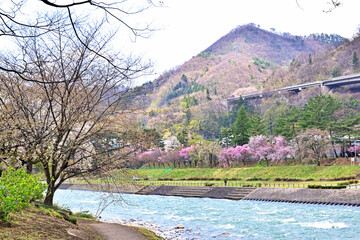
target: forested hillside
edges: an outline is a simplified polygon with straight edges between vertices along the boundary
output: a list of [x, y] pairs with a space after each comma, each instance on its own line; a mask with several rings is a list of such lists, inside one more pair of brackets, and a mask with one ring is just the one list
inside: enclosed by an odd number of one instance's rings
[[351, 41], [347, 41], [339, 47], [332, 50], [326, 47], [311, 54], [306, 53], [302, 53], [293, 59], [288, 68], [276, 71], [270, 78], [266, 85], [266, 88], [274, 88], [280, 86], [293, 85], [307, 82], [318, 81], [335, 77], [359, 72], [360, 68], [358, 55], [360, 54], [360, 37], [356, 37]]
[[[314, 34], [306, 37], [294, 36], [288, 33], [277, 33], [273, 31], [267, 31], [254, 24], [249, 24], [236, 28], [203, 51], [180, 66], [164, 73], [151, 83], [146, 84], [149, 90], [147, 96], [149, 104], [142, 123], [146, 128], [155, 128], [165, 139], [172, 135], [177, 136], [181, 143], [190, 145], [200, 139], [218, 137], [234, 124], [239, 109], [244, 103], [240, 102], [234, 106], [228, 106], [225, 98], [306, 82], [322, 80], [335, 76], [357, 72], [359, 67], [358, 59], [356, 50], [359, 49], [359, 38], [350, 41], [338, 35]], [[254, 101], [245, 104], [252, 115], [260, 116], [268, 132], [273, 128], [274, 118], [291, 105], [304, 105], [309, 97], [314, 97], [319, 91], [315, 89], [310, 89], [299, 94], [272, 98], [264, 101]]]

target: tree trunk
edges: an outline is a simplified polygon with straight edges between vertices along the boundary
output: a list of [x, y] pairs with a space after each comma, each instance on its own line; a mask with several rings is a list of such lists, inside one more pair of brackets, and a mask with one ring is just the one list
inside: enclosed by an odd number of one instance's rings
[[47, 205], [51, 206], [53, 205], [53, 201], [55, 190], [56, 190], [54, 184], [55, 184], [52, 180], [48, 185], [47, 192], [45, 197], [44, 204]]
[[335, 148], [335, 144], [333, 140], [332, 143], [332, 145], [334, 154], [337, 159], [338, 157], [338, 155]]
[[33, 163], [30, 161], [28, 161], [26, 165], [26, 169], [27, 173], [31, 174], [33, 169]]

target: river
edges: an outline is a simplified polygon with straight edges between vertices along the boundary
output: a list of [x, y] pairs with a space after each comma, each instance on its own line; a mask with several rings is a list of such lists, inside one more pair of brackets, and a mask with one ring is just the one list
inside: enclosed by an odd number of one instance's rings
[[[101, 215], [103, 221], [116, 222], [123, 222], [152, 223], [158, 226], [159, 231], [177, 233], [177, 239], [218, 239], [239, 240], [244, 239], [305, 239], [318, 240], [360, 239], [360, 224], [359, 220], [360, 212], [360, 207], [312, 205], [283, 203], [245, 201], [239, 201], [199, 198], [184, 198], [180, 197], [122, 194], [126, 204], [113, 204], [106, 208]], [[92, 214], [96, 213], [102, 194], [98, 192], [70, 190], [57, 190], [54, 201], [59, 205], [69, 208], [75, 212], [88, 210]], [[185, 226], [185, 230], [175, 232], [174, 227], [181, 223]]]

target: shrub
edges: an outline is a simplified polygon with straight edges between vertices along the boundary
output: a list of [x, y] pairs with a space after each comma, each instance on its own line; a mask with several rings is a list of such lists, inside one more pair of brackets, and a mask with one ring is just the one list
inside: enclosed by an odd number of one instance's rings
[[40, 182], [38, 176], [34, 175], [28, 174], [22, 169], [16, 171], [14, 168], [8, 168], [6, 171], [2, 172], [0, 179], [0, 219], [8, 222], [9, 213], [16, 211], [21, 208], [29, 205], [29, 203], [44, 196], [42, 194], [46, 188], [46, 185]]
[[59, 213], [52, 209], [46, 209], [46, 214], [49, 216], [60, 218], [63, 218]]
[[172, 180], [174, 179], [165, 177], [161, 177], [157, 180], [162, 181], [174, 181]]
[[260, 179], [256, 177], [251, 177], [253, 178], [246, 178], [245, 181], [257, 181]]
[[242, 187], [253, 187], [253, 185], [249, 184], [242, 184], [241, 188]]
[[207, 182], [206, 181], [205, 186], [209, 186], [210, 187], [215, 185], [215, 183]]
[[284, 178], [283, 182], [284, 181], [303, 181], [303, 179], [299, 178]]
[[312, 178], [307, 178], [309, 179], [305, 179], [302, 181], [314, 181], [314, 179]]
[[318, 180], [323, 181], [340, 181], [351, 180], [356, 179], [356, 176], [348, 176], [346, 177], [330, 178], [321, 178]]
[[241, 180], [241, 178], [239, 178], [233, 177], [235, 178], [231, 178], [228, 180], [234, 180], [232, 181]]
[[77, 217], [90, 219], [94, 219], [94, 216], [93, 215], [88, 212], [90, 211], [81, 211], [83, 212], [79, 212], [72, 214]]
[[277, 181], [281, 181], [290, 182], [305, 181], [314, 181], [314, 179], [310, 178], [306, 179], [298, 178], [290, 178], [288, 177], [282, 178], [277, 177], [272, 180]]
[[315, 189], [342, 189], [348, 187], [345, 185], [329, 186], [317, 185], [308, 185], [308, 188]]
[[338, 183], [337, 185], [348, 185], [358, 183], [358, 180], [349, 180], [347, 181]]
[[67, 221], [72, 222], [70, 223], [76, 224], [77, 223], [77, 219], [73, 217], [69, 217]]

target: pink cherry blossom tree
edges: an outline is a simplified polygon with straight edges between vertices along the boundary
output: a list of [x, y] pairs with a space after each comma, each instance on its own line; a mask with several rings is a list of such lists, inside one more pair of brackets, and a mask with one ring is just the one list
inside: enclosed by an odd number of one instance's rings
[[187, 147], [180, 150], [179, 155], [179, 156], [183, 158], [184, 162], [184, 164], [185, 166], [188, 161], [191, 168], [193, 160], [195, 165], [196, 166], [199, 159], [198, 154], [197, 148], [192, 145], [189, 147]]
[[181, 161], [182, 159], [179, 155], [179, 150], [172, 150], [174, 151], [163, 152], [162, 159], [164, 162], [170, 165], [171, 163], [173, 166], [175, 168], [177, 163], [180, 168]]
[[222, 149], [222, 150], [219, 155], [219, 164], [224, 167], [228, 167], [232, 165], [233, 164], [237, 164], [241, 161], [245, 167], [246, 161], [251, 159], [251, 154], [252, 154], [251, 150], [246, 143], [245, 145], [233, 147], [226, 148]]
[[251, 149], [252, 154], [254, 158], [258, 159], [258, 161], [260, 161], [265, 160], [267, 165], [268, 166], [269, 166], [270, 154], [272, 153], [273, 149], [272, 145], [268, 140], [266, 136], [262, 135], [257, 135], [259, 136], [252, 136], [249, 141], [249, 146]]
[[223, 167], [230, 167], [234, 161], [233, 155], [234, 148], [232, 147], [228, 147], [230, 148], [226, 148], [222, 149], [219, 155], [219, 165]]
[[292, 149], [288, 144], [284, 137], [279, 135], [280, 136], [275, 137], [274, 139], [274, 143], [272, 144], [272, 148], [273, 148], [272, 152], [269, 156], [269, 158], [277, 164], [282, 161], [288, 162], [286, 160], [289, 155], [291, 155], [291, 157], [294, 153]]
[[138, 155], [138, 159], [145, 164], [153, 164], [154, 168], [158, 163], [158, 166], [166, 164], [165, 163], [166, 158], [164, 158], [161, 156], [165, 154], [164, 153], [163, 151], [159, 149], [160, 150], [149, 150]]
[[233, 152], [234, 153], [234, 157], [239, 161], [243, 161], [242, 162], [244, 166], [246, 165], [246, 161], [251, 160], [252, 153], [250, 148], [249, 148], [248, 144], [245, 144], [241, 146], [236, 146]]
[[347, 152], [355, 153], [355, 149], [356, 151], [357, 156], [359, 153], [360, 155], [360, 146], [355, 146], [357, 147], [354, 146], [349, 147], [347, 150], [349, 151]]
[[250, 138], [249, 144], [245, 144], [241, 146], [231, 147], [222, 149], [219, 155], [219, 162], [220, 166], [225, 167], [229, 167], [234, 164], [239, 164], [240, 160], [245, 167], [247, 161], [251, 161], [249, 160], [255, 159], [259, 161], [265, 160], [268, 167], [269, 165], [269, 160], [273, 161], [277, 163], [281, 161], [285, 161], [289, 155], [293, 155], [293, 151], [286, 141], [283, 136], [278, 136], [272, 139], [270, 139], [263, 135], [258, 135]]

